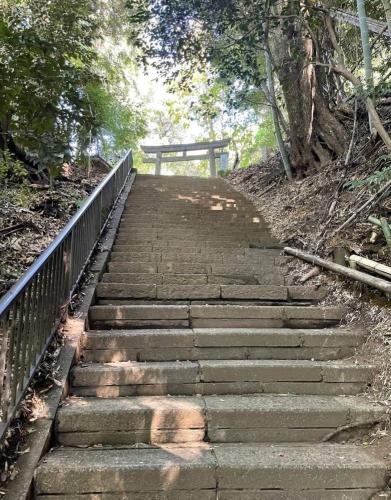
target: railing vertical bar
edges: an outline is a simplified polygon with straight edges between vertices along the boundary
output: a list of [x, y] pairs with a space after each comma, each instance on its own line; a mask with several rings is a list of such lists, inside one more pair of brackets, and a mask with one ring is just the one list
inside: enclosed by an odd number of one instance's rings
[[51, 316], [51, 294], [50, 292], [52, 288], [54, 269], [54, 255], [52, 255], [48, 261], [48, 274], [46, 295], [46, 299], [45, 303], [46, 305], [45, 324], [44, 329], [42, 333], [42, 339], [41, 350], [46, 346], [47, 340], [51, 333], [54, 322], [53, 318]]
[[59, 287], [61, 272], [60, 266], [61, 260], [61, 252], [62, 244], [57, 250], [55, 254], [55, 259], [54, 266], [55, 272], [54, 283], [53, 292], [54, 290], [53, 297], [52, 312], [52, 316], [55, 320], [58, 316], [59, 306]]
[[6, 420], [11, 404], [11, 398], [12, 376], [13, 371], [12, 368], [14, 363], [15, 343], [15, 331], [17, 327], [17, 301], [15, 301], [12, 307], [9, 312], [8, 326], [9, 330], [9, 355], [6, 364], [5, 379], [3, 399], [4, 401], [4, 406], [2, 400], [2, 418]]
[[13, 374], [12, 381], [11, 404], [14, 405], [16, 400], [18, 390], [19, 382], [20, 355], [21, 353], [21, 341], [23, 329], [23, 310], [25, 299], [25, 294], [26, 290], [24, 290], [21, 295], [17, 303], [18, 304], [17, 311], [16, 320], [18, 324], [16, 329], [17, 331], [15, 340], [14, 363], [13, 361], [12, 372]]
[[43, 336], [45, 329], [46, 301], [47, 293], [49, 285], [48, 280], [49, 273], [48, 264], [46, 264], [43, 270], [42, 276], [41, 299], [39, 311], [40, 315], [38, 326], [37, 335], [37, 343], [38, 347], [37, 352], [37, 357], [39, 354], [42, 349], [44, 344], [43, 340]]
[[37, 308], [38, 294], [39, 280], [39, 276], [37, 275], [32, 282], [31, 286], [32, 288], [32, 294], [30, 312], [29, 322], [30, 326], [29, 333], [29, 342], [27, 358], [26, 371], [26, 376], [29, 377], [31, 373], [31, 369], [35, 356], [34, 352], [35, 342], [36, 320]]
[[18, 377], [23, 388], [25, 381], [26, 364], [27, 354], [29, 339], [30, 323], [29, 318], [31, 302], [32, 292], [32, 284], [30, 284], [27, 289], [26, 299], [24, 303], [24, 306], [21, 312], [22, 316], [22, 329], [21, 350], [21, 354], [20, 367], [18, 371]]
[[63, 244], [58, 249], [56, 253], [55, 266], [56, 275], [55, 282], [54, 296], [53, 313], [53, 318], [57, 318], [59, 314], [60, 304], [60, 283], [62, 272], [62, 252]]
[[[2, 366], [1, 393], [1, 406], [2, 420], [7, 419], [11, 385], [12, 363], [14, 348], [14, 333], [16, 309], [16, 301], [8, 311], [6, 315], [3, 316], [4, 334], [2, 341], [2, 351], [4, 348], [4, 365]], [[3, 359], [3, 352], [2, 357]]]

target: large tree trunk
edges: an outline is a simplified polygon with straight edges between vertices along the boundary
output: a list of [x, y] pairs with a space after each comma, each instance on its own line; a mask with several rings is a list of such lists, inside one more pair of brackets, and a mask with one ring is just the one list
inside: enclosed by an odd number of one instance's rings
[[48, 178], [47, 177], [46, 172], [40, 170], [38, 162], [32, 160], [29, 156], [15, 141], [13, 137], [7, 129], [5, 124], [7, 123], [4, 119], [0, 125], [0, 149], [9, 151], [14, 159], [19, 161], [23, 163], [28, 173], [28, 179], [34, 181]]
[[274, 58], [286, 106], [289, 122], [291, 145], [291, 162], [292, 168], [298, 177], [302, 177], [311, 172], [318, 170], [335, 156], [343, 153], [347, 142], [347, 137], [344, 127], [330, 109], [327, 101], [323, 95], [317, 72], [321, 70], [312, 63], [316, 58], [316, 44], [306, 26], [305, 20], [299, 20], [295, 17], [300, 15], [300, 2], [293, 0], [287, 0], [286, 7], [278, 33], [274, 33]]

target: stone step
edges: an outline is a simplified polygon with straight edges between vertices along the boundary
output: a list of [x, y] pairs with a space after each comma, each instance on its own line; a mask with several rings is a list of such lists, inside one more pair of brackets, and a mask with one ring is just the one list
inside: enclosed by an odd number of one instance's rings
[[83, 341], [83, 359], [87, 362], [96, 362], [100, 363], [130, 361], [188, 361], [226, 359], [283, 359], [332, 360], [352, 356], [365, 337], [366, 331], [343, 329], [300, 330], [296, 329], [196, 329], [152, 330], [128, 330], [92, 331], [86, 332]]
[[158, 250], [133, 252], [121, 251], [124, 246], [119, 245], [120, 249], [116, 246], [110, 256], [110, 262], [159, 262], [163, 261], [188, 262], [194, 262], [216, 264], [223, 264], [229, 268], [234, 267], [241, 266], [246, 269], [250, 268], [258, 271], [267, 268], [281, 267], [285, 265], [289, 262], [285, 257], [276, 257], [272, 255], [258, 256], [251, 256], [241, 255], [233, 257], [229, 257], [213, 252], [202, 252], [195, 251], [191, 248], [187, 251], [182, 252], [164, 248]]
[[290, 280], [279, 273], [231, 275], [233, 274], [217, 274], [215, 275], [208, 273], [209, 267], [202, 264], [174, 264], [169, 267], [165, 266], [159, 267], [162, 272], [158, 273], [158, 268], [152, 263], [109, 263], [108, 268], [109, 272], [104, 275], [102, 281], [106, 283], [153, 284], [211, 284], [248, 285], [266, 285], [279, 286], [286, 285]]
[[108, 449], [56, 449], [43, 459], [36, 472], [34, 485], [36, 497], [41, 500], [90, 500], [94, 499], [117, 500], [123, 499], [162, 500], [244, 500], [260, 498], [274, 500], [358, 500], [369, 499], [377, 491], [384, 487], [386, 479], [386, 464], [353, 445], [313, 444], [296, 445], [228, 444], [212, 445], [203, 444], [190, 446], [168, 445], [159, 447]]
[[[160, 219], [158, 220], [154, 218], [149, 220], [138, 220], [134, 212], [132, 216], [126, 217], [125, 216], [121, 218], [121, 228], [125, 228], [135, 230], [142, 230], [146, 229], [151, 230], [176, 230], [179, 228], [188, 229], [190, 226], [192, 230], [205, 230], [205, 225], [200, 223], [196, 220], [192, 221], [191, 225], [186, 221], [180, 221], [171, 222], [170, 220]], [[222, 226], [217, 219], [213, 224], [208, 225], [207, 230], [214, 231], [224, 231], [228, 233], [231, 229], [233, 231], [237, 230], [246, 232], [247, 231], [255, 231], [268, 229], [269, 227], [263, 220], [258, 222], [250, 221], [239, 226], [236, 222], [228, 222]]]
[[318, 301], [325, 297], [325, 291], [319, 290], [303, 287], [302, 291], [299, 287], [275, 286], [249, 285], [230, 285], [208, 284], [192, 284], [191, 281], [195, 282], [194, 278], [201, 275], [191, 275], [190, 285], [184, 280], [184, 284], [136, 284], [108, 282], [102, 282], [97, 285], [96, 294], [98, 299], [135, 299], [139, 298], [154, 299], [171, 299], [175, 300], [198, 299], [230, 299], [249, 300], [272, 301], [293, 301], [297, 300], [314, 301]]
[[135, 305], [97, 305], [90, 308], [89, 316], [92, 329], [106, 328], [159, 327], [173, 327], [178, 328], [190, 326], [200, 328], [285, 328], [314, 328], [334, 326], [342, 319], [344, 311], [341, 307], [293, 306], [229, 305], [182, 305], [139, 304]]
[[174, 260], [170, 261], [150, 261], [144, 262], [135, 260], [131, 261], [111, 260], [108, 265], [109, 272], [147, 273], [194, 274], [210, 274], [228, 276], [242, 276], [261, 275], [272, 279], [275, 275], [277, 281], [275, 285], [281, 284], [278, 275], [284, 275], [284, 270], [279, 266], [275, 265], [267, 267], [256, 264], [237, 264], [233, 265], [217, 263], [197, 262], [195, 258], [192, 262], [182, 262]]
[[175, 239], [181, 242], [189, 240], [193, 241], [203, 237], [206, 240], [226, 242], [234, 241], [243, 242], [254, 239], [255, 240], [265, 238], [270, 239], [270, 235], [267, 230], [248, 233], [237, 232], [235, 231], [222, 233], [210, 230], [206, 231], [197, 231], [193, 229], [188, 231], [182, 230], [173, 231], [165, 230], [157, 232], [148, 230], [144, 231], [136, 231], [132, 229], [128, 230], [124, 229], [120, 229], [117, 234], [118, 237], [123, 237], [143, 239], [147, 240], [154, 239], [169, 241]]
[[170, 252], [182, 255], [200, 255], [212, 257], [217, 256], [227, 259], [231, 259], [254, 258], [254, 257], [260, 260], [264, 257], [273, 257], [276, 259], [276, 263], [285, 264], [291, 261], [291, 257], [281, 255], [281, 249], [277, 248], [267, 248], [263, 249], [253, 248], [240, 248], [233, 250], [216, 249], [212, 251], [208, 248], [201, 247], [200, 244], [195, 247], [185, 247], [181, 252], [166, 248], [153, 251], [151, 245], [144, 247], [140, 245], [124, 245], [116, 244], [112, 247], [114, 251], [133, 253], [148, 253], [156, 255], [166, 255]]
[[270, 240], [270, 233], [266, 230], [262, 232], [259, 231], [250, 233], [239, 233], [232, 231], [228, 231], [225, 233], [221, 233], [212, 230], [204, 231], [198, 231], [192, 230], [187, 232], [182, 230], [173, 232], [168, 230], [164, 230], [158, 233], [153, 231], [147, 230], [142, 232], [131, 229], [127, 231], [121, 230], [117, 233], [117, 238], [125, 238], [145, 240], [155, 240], [167, 242], [173, 240], [180, 242], [178, 243], [189, 241], [193, 242], [196, 241], [200, 242], [205, 241], [221, 242], [222, 246], [226, 242], [236, 242], [243, 243], [244, 247], [248, 241], [256, 241], [265, 239]]
[[257, 224], [255, 228], [249, 224], [242, 225], [236, 224], [224, 225], [216, 224], [207, 227], [203, 224], [174, 224], [157, 227], [156, 226], [134, 225], [126, 222], [124, 218], [119, 228], [119, 232], [137, 234], [153, 234], [157, 236], [176, 235], [178, 236], [195, 234], [198, 235], [206, 235], [211, 234], [224, 237], [249, 235], [254, 236], [258, 234], [262, 234], [269, 233], [269, 228], [265, 225]]
[[102, 364], [96, 363], [86, 363], [76, 366], [72, 371], [72, 394], [79, 396], [114, 397], [124, 396], [185, 395], [276, 393], [335, 395], [349, 394], [353, 395], [364, 391], [372, 380], [373, 367], [356, 365], [348, 361], [335, 361], [331, 362], [299, 360], [201, 360], [197, 362], [186, 361], [166, 362], [136, 362], [132, 361]]
[[147, 215], [167, 218], [171, 215], [182, 217], [186, 215], [193, 216], [200, 214], [206, 218], [210, 218], [215, 217], [219, 218], [240, 217], [249, 219], [261, 215], [253, 206], [249, 205], [241, 207], [227, 207], [217, 204], [213, 206], [207, 206], [199, 204], [194, 204], [187, 206], [181, 202], [174, 205], [166, 205], [163, 203], [159, 202], [154, 205], [137, 203], [125, 206], [124, 215], [133, 216], [136, 210], [143, 215]]
[[153, 249], [172, 248], [190, 248], [202, 246], [204, 248], [216, 249], [221, 248], [233, 248], [231, 249], [249, 247], [256, 244], [265, 247], [275, 247], [276, 241], [268, 237], [260, 237], [243, 240], [232, 240], [227, 238], [226, 240], [210, 239], [206, 240], [194, 239], [186, 239], [182, 240], [178, 239], [172, 239], [166, 240], [148, 237], [140, 237], [136, 235], [128, 234], [130, 235], [119, 234], [116, 239], [116, 243], [123, 245], [143, 245], [146, 247], [152, 245]]
[[335, 436], [347, 426], [369, 425], [381, 421], [384, 415], [384, 408], [370, 403], [363, 398], [351, 397], [314, 396], [263, 395], [249, 396], [217, 396], [195, 397], [143, 397], [110, 399], [90, 398], [68, 398], [56, 414], [56, 441], [63, 446], [126, 445], [138, 443], [154, 444], [169, 443], [200, 442], [204, 441], [225, 443], [234, 442], [320, 442]]
[[242, 225], [248, 226], [253, 224], [261, 227], [264, 223], [257, 212], [249, 213], [238, 213], [234, 211], [229, 212], [227, 211], [194, 211], [194, 210], [183, 212], [180, 210], [160, 212], [159, 208], [152, 212], [146, 212], [141, 209], [136, 215], [134, 210], [126, 210], [123, 215], [122, 220], [128, 221], [147, 222], [153, 221], [155, 223], [167, 224], [171, 225], [177, 223], [182, 225], [186, 223], [191, 224], [193, 221], [197, 226], [205, 222], [205, 226], [216, 225], [224, 226], [227, 224], [236, 224], [238, 228]]

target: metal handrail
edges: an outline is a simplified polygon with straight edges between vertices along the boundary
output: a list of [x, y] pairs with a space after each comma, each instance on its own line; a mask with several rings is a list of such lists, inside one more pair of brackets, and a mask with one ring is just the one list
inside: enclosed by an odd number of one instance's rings
[[48, 247], [0, 301], [0, 440], [8, 426], [23, 396], [67, 308], [70, 298], [78, 283], [106, 225], [113, 207], [121, 193], [132, 170], [133, 164], [132, 152], [130, 150], [101, 183]]

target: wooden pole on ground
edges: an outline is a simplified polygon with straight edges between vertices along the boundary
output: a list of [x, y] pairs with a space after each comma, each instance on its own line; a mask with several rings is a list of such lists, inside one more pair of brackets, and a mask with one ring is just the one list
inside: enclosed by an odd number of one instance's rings
[[288, 247], [284, 247], [284, 252], [299, 258], [314, 265], [316, 265], [335, 272], [347, 277], [381, 290], [389, 296], [391, 295], [391, 282], [375, 277], [363, 272], [352, 269], [348, 267], [342, 266], [331, 261], [328, 261], [317, 256], [304, 252], [300, 250]]
[[391, 267], [385, 265], [363, 257], [356, 255], [351, 255], [349, 258], [349, 263], [354, 270], [357, 265], [365, 269], [369, 270], [387, 278], [391, 280]]

